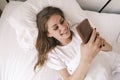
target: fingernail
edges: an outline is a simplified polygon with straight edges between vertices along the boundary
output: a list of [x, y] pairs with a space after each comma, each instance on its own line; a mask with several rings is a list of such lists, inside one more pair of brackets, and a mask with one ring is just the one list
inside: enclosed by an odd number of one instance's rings
[[99, 33], [96, 35], [99, 36]]
[[105, 46], [105, 44], [102, 45]]
[[100, 48], [102, 48], [102, 45], [100, 45]]

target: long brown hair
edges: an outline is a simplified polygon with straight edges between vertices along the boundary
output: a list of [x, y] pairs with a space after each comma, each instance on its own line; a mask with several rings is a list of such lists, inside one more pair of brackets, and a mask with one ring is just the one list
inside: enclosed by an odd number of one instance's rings
[[37, 66], [43, 66], [45, 62], [47, 59], [47, 53], [52, 49], [56, 47], [56, 44], [57, 46], [60, 42], [54, 38], [53, 37], [49, 37], [47, 36], [47, 32], [48, 32], [46, 24], [48, 20], [52, 15], [57, 14], [64, 18], [64, 15], [62, 11], [58, 8], [50, 6], [49, 6], [45, 8], [37, 14], [37, 21], [38, 35], [36, 43], [36, 48], [38, 52], [38, 60], [34, 68], [35, 70]]

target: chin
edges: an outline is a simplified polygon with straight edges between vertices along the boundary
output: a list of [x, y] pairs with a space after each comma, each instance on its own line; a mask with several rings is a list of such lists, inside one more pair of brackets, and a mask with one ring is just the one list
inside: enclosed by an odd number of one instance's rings
[[67, 38], [70, 38], [72, 33], [71, 34], [71, 30], [70, 32], [69, 30]]

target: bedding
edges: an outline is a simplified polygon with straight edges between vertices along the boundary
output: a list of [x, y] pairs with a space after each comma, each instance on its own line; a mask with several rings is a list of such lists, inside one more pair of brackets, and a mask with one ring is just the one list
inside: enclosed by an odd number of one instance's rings
[[[46, 66], [42, 69], [41, 70], [37, 70], [35, 73], [33, 70], [34, 65], [36, 62], [36, 51], [26, 51], [22, 49], [24, 48], [21, 48], [17, 42], [17, 38], [15, 30], [11, 27], [7, 20], [9, 15], [13, 12], [15, 8], [22, 4], [21, 2], [17, 2], [11, 1], [5, 8], [2, 15], [0, 19], [0, 80], [61, 80], [58, 78], [60, 78], [57, 72], [51, 69], [50, 69]], [[54, 76], [55, 74], [57, 76]], [[50, 76], [52, 77], [47, 77]], [[52, 75], [53, 73], [54, 75]]]
[[[8, 21], [13, 28], [15, 29], [17, 36], [17, 40], [20, 46], [26, 50], [32, 49], [36, 47], [34, 47], [37, 35], [36, 22], [36, 17], [35, 15], [42, 9], [46, 6], [54, 6], [58, 7], [64, 11], [66, 18], [68, 21], [70, 25], [75, 25], [73, 24], [78, 23], [82, 21], [83, 19], [88, 18], [89, 18], [91, 22], [92, 20], [91, 24], [94, 25], [92, 26], [98, 28], [98, 30], [104, 38], [106, 38], [110, 43], [110, 44], [114, 46], [114, 47], [113, 48], [115, 51], [119, 51], [120, 53], [119, 49], [120, 45], [119, 47], [120, 42], [119, 38], [120, 30], [119, 25], [120, 25], [118, 21], [119, 21], [119, 15], [117, 14], [112, 14], [102, 13], [100, 14], [96, 12], [82, 10], [82, 9], [79, 5], [75, 0], [57, 0], [33, 0], [29, 0], [14, 10], [14, 12], [9, 16]], [[109, 35], [113, 36], [112, 40], [111, 37]], [[68, 2], [72, 4], [68, 5]], [[108, 25], [107, 22], [109, 21], [110, 21]], [[64, 6], [61, 4], [64, 3]], [[71, 10], [72, 8], [72, 12], [71, 14]], [[116, 47], [115, 47], [116, 45], [118, 46]], [[21, 13], [22, 11], [22, 15]], [[113, 24], [114, 23], [116, 24]]]
[[[9, 21], [9, 17], [13, 14], [14, 14], [15, 9], [24, 4], [23, 2], [15, 1], [11, 1], [5, 8], [2, 15], [0, 19], [0, 56], [0, 80], [37, 80], [60, 80], [60, 75], [54, 70], [50, 69], [46, 66], [41, 69], [38, 69], [35, 73], [33, 70], [34, 65], [36, 62], [36, 50], [32, 49], [26, 50], [19, 44], [18, 39], [18, 34], [16, 33], [16, 29], [11, 24], [15, 25], [14, 23], [10, 23]], [[75, 22], [76, 23], [81, 20], [80, 18], [83, 18], [81, 19], [85, 18], [87, 17], [90, 21], [91, 25], [97, 28], [97, 30], [101, 33], [99, 34], [105, 38], [105, 39], [109, 41], [109, 43], [113, 45], [113, 50], [120, 53], [120, 37], [119, 39], [120, 33], [120, 22], [119, 24], [120, 19], [120, 15], [118, 14], [117, 14], [99, 13], [91, 11], [82, 11], [82, 9], [80, 8], [76, 8], [73, 10], [80, 9], [80, 12], [79, 11], [75, 17], [80, 19], [75, 20], [75, 18], [70, 20], [71, 19], [68, 19], [71, 23], [72, 26]], [[79, 15], [81, 12], [81, 16], [80, 17], [79, 16]], [[81, 17], [82, 15], [84, 16], [85, 14], [85, 17]], [[70, 17], [69, 15], [68, 18]], [[58, 6], [57, 4], [56, 6]], [[32, 19], [31, 17], [30, 19]], [[112, 39], [111, 37], [112, 35]], [[73, 14], [74, 16], [74, 13]]]

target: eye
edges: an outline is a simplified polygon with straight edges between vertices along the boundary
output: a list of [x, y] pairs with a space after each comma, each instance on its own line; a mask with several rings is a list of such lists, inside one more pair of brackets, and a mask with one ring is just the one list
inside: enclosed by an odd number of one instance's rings
[[60, 24], [63, 24], [64, 23], [64, 19], [62, 18], [60, 22]]
[[59, 29], [58, 28], [58, 26], [56, 26], [52, 29], [55, 30]]

